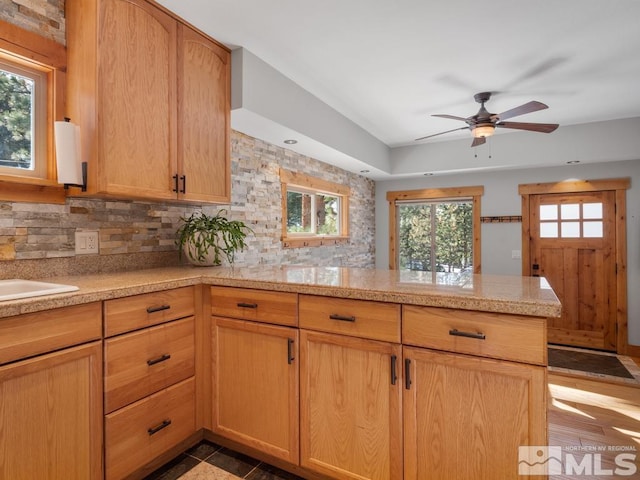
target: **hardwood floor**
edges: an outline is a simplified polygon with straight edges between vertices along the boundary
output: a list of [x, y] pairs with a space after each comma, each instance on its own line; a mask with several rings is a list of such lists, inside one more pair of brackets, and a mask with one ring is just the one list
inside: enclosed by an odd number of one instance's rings
[[[563, 461], [570, 454], [580, 463], [585, 466], [584, 474], [577, 478], [612, 478], [616, 468], [616, 456], [622, 453], [635, 455], [635, 459], [622, 466], [615, 478], [629, 478], [640, 479], [640, 387], [624, 385], [571, 377], [550, 373], [548, 377], [549, 381], [549, 405], [548, 409], [549, 431], [549, 445], [563, 446]], [[552, 480], [576, 478], [576, 475], [549, 475]], [[602, 465], [597, 465], [599, 454]], [[585, 460], [587, 453], [591, 458]], [[562, 472], [567, 473], [565, 466]], [[633, 466], [635, 461], [635, 473]]]

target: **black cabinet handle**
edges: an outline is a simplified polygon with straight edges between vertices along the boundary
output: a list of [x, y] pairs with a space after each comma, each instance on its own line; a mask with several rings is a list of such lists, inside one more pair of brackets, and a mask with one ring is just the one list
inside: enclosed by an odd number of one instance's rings
[[405, 362], [405, 389], [410, 390], [411, 384], [412, 384], [410, 374], [410, 370], [411, 360], [409, 359], [405, 359], [404, 364]]
[[250, 303], [238, 302], [236, 307], [247, 308], [255, 309], [259, 306], [258, 305], [257, 303]]
[[177, 174], [175, 175], [172, 176], [172, 177], [174, 181], [174, 185], [173, 192], [176, 192], [177, 194], [179, 187], [179, 179]]
[[464, 337], [482, 340], [485, 340], [486, 336], [482, 333], [480, 332], [474, 333], [476, 332], [470, 332], [460, 331], [456, 329], [452, 329], [449, 331], [449, 335], [456, 336]]
[[397, 381], [397, 356], [392, 354], [391, 359], [391, 363], [390, 367], [391, 373], [391, 385], [396, 385]]
[[351, 322], [355, 322], [357, 317], [353, 316], [345, 316], [337, 314], [330, 314], [329, 317], [330, 319], [335, 320]]
[[155, 427], [149, 428], [148, 431], [148, 435], [151, 436], [158, 432], [167, 427], [172, 423], [170, 419], [166, 419], [160, 424]]
[[146, 310], [149, 314], [161, 311], [170, 309], [171, 308], [170, 305], [166, 305], [165, 303], [165, 305], [150, 307], [149, 306]]
[[179, 177], [182, 182], [182, 188], [180, 191], [180, 193], [186, 193], [186, 175], [183, 175]]
[[293, 355], [293, 350], [294, 340], [288, 337], [287, 342], [288, 343], [287, 350], [287, 356], [288, 364], [292, 364], [295, 359]]
[[170, 359], [172, 355], [168, 354], [164, 354], [159, 357], [154, 359], [147, 360], [148, 367], [165, 361]]

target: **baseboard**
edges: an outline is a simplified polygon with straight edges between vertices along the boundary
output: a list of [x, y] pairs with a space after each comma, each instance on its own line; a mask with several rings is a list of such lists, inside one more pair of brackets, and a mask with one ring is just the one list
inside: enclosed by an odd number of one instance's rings
[[638, 358], [640, 358], [640, 345], [626, 345], [624, 349], [625, 351], [620, 353], [628, 356]]

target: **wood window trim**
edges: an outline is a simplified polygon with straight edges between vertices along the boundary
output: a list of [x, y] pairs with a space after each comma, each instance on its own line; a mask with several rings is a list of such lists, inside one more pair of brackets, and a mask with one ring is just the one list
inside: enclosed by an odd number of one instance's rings
[[47, 93], [48, 97], [47, 118], [46, 179], [39, 179], [8, 175], [0, 175], [0, 201], [56, 203], [65, 203], [66, 193], [62, 185], [57, 184], [57, 176], [54, 151], [53, 130], [54, 120], [63, 118], [66, 63], [66, 49], [63, 45], [0, 19], [0, 51], [5, 57], [18, 64], [37, 65], [47, 70]]
[[[281, 194], [282, 227], [281, 238], [283, 248], [315, 247], [327, 245], [339, 245], [348, 243], [350, 239], [349, 234], [349, 204], [350, 188], [344, 185], [328, 181], [301, 173], [280, 168]], [[287, 192], [288, 186], [295, 186], [341, 197], [340, 206], [340, 229], [341, 235], [337, 236], [310, 235], [306, 236], [302, 235], [297, 235], [293, 236], [287, 235]]]
[[616, 244], [616, 260], [617, 268], [616, 272], [617, 330], [617, 345], [618, 353], [635, 356], [640, 356], [640, 346], [630, 345], [628, 340], [627, 281], [627, 267], [626, 263], [627, 255], [626, 230], [626, 190], [631, 187], [631, 178], [614, 178], [610, 179], [583, 180], [528, 184], [520, 184], [517, 192], [521, 195], [522, 209], [522, 271], [527, 273], [530, 263], [529, 240], [531, 232], [530, 205], [530, 195], [553, 193], [575, 193], [605, 190], [615, 190], [616, 212], [615, 226]]
[[463, 197], [472, 199], [473, 209], [473, 271], [475, 275], [481, 273], [481, 203], [480, 199], [484, 192], [484, 186], [470, 186], [468, 187], [457, 187], [396, 191], [389, 191], [386, 196], [389, 206], [389, 268], [393, 270], [397, 269], [397, 250], [396, 252], [397, 228], [396, 201], [414, 200], [418, 201], [422, 200], [451, 199]]

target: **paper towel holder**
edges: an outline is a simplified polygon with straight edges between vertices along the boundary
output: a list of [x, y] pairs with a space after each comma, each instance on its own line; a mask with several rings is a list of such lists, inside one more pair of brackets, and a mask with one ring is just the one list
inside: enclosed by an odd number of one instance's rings
[[[80, 162], [82, 179], [82, 184], [74, 183], [63, 183], [64, 189], [67, 190], [71, 187], [80, 187], [82, 192], [87, 192], [87, 161]], [[64, 117], [64, 122], [70, 122], [70, 117]], [[77, 161], [78, 158], [73, 158]]]

